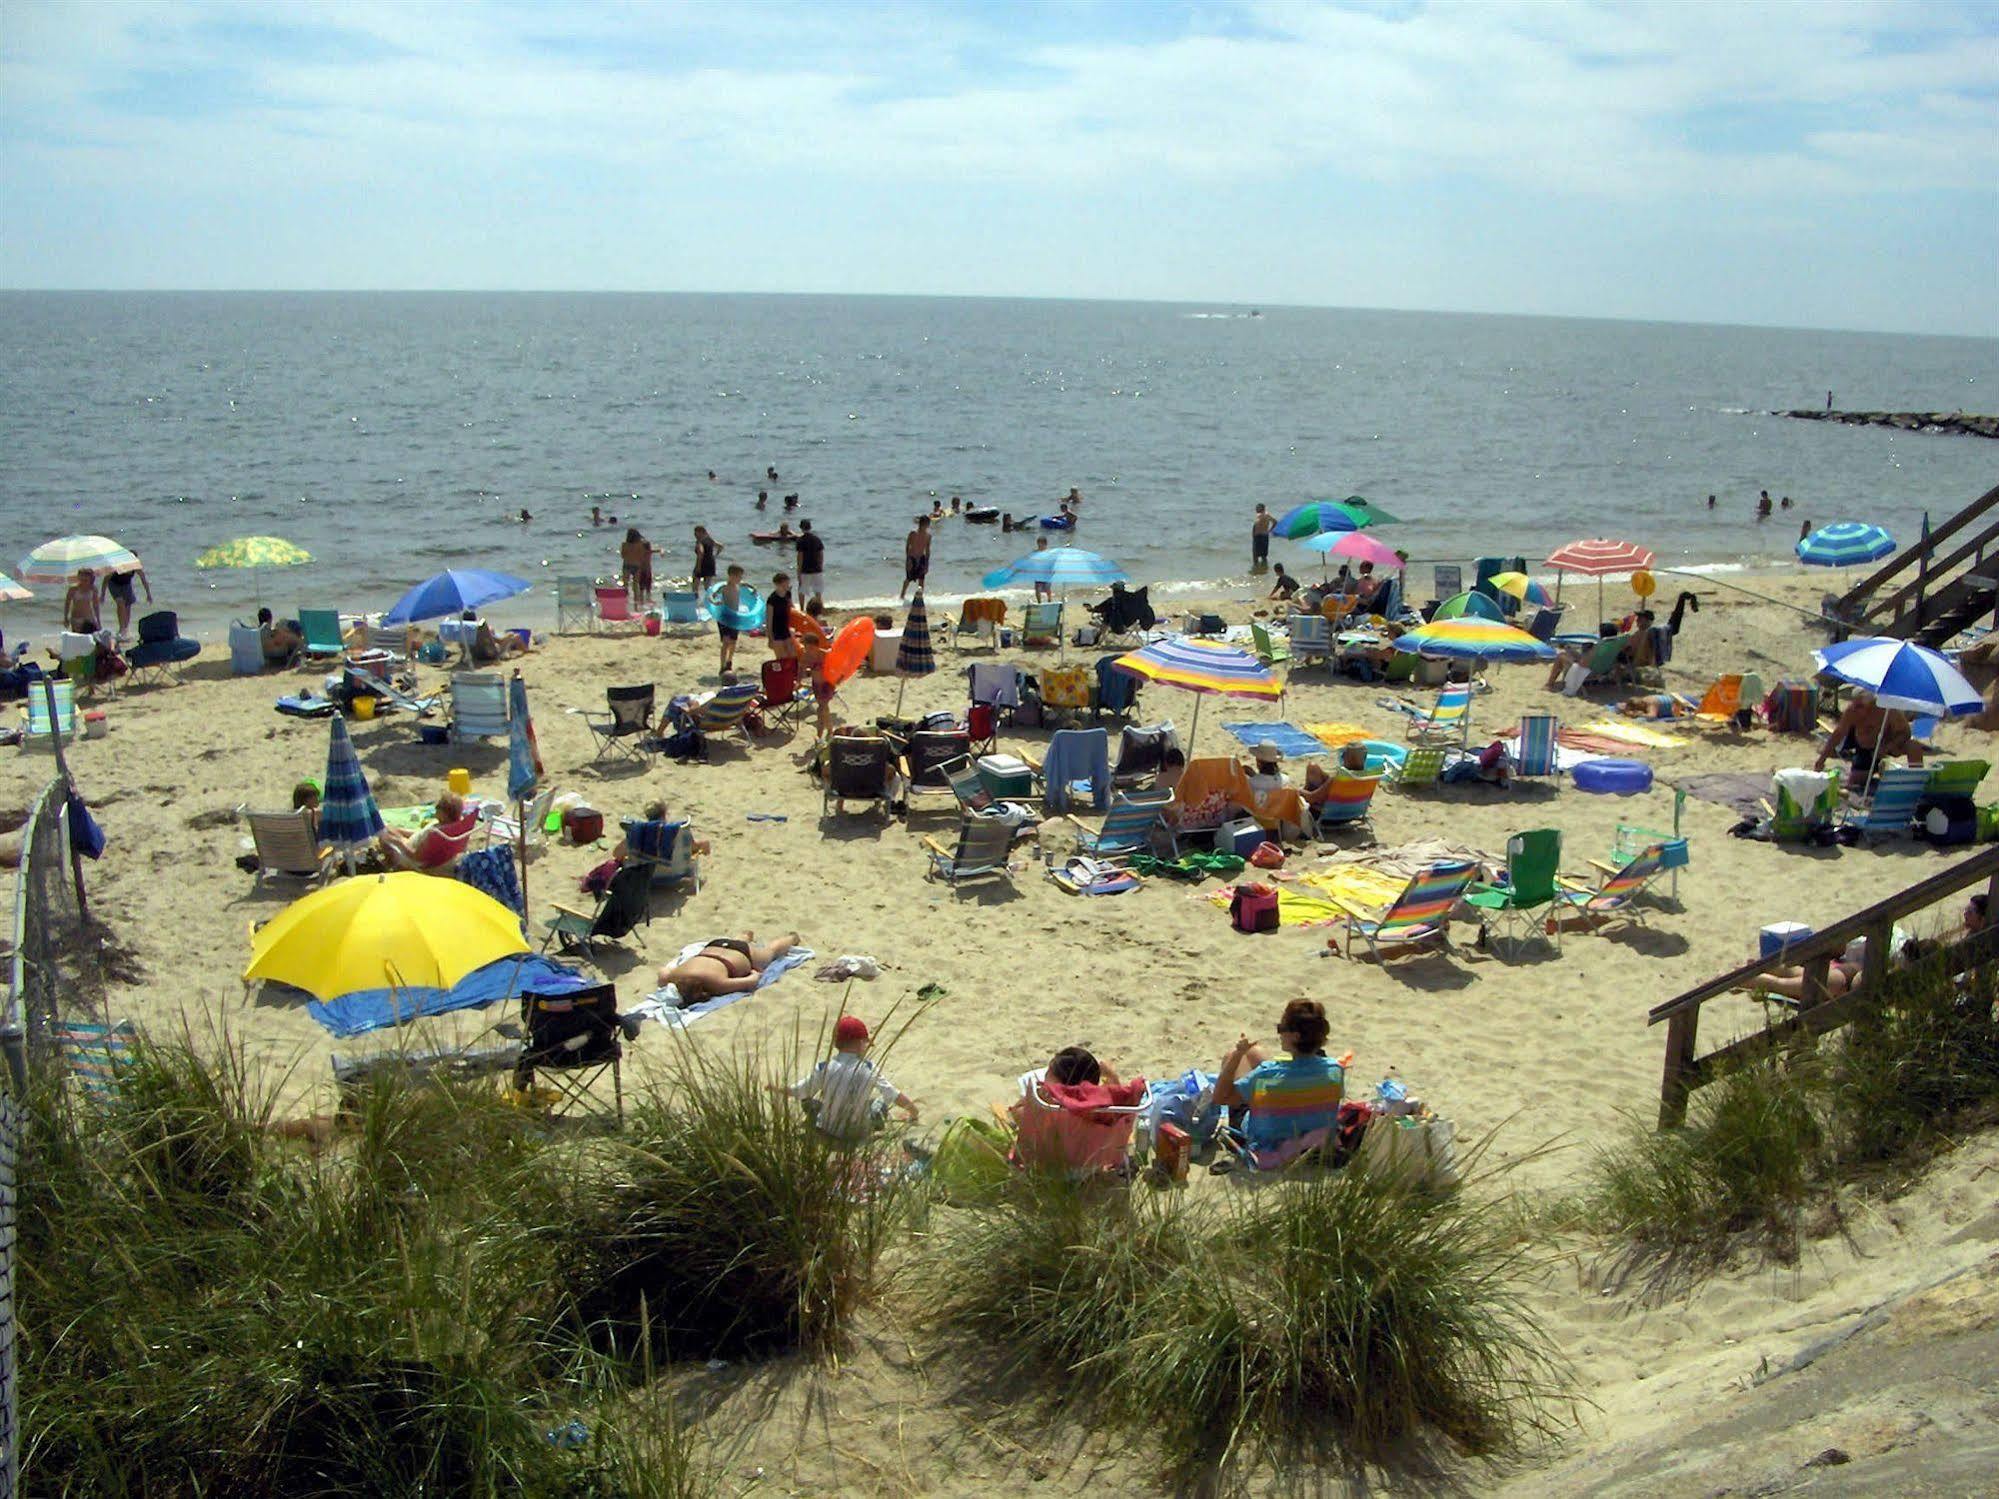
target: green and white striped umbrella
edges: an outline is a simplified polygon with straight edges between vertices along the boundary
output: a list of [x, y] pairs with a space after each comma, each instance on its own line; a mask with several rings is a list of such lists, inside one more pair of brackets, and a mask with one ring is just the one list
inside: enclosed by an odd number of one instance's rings
[[110, 538], [99, 535], [70, 535], [53, 539], [40, 545], [22, 559], [17, 571], [22, 581], [36, 583], [66, 583], [79, 569], [88, 568], [99, 573], [136, 571], [142, 567], [140, 559], [125, 547]]

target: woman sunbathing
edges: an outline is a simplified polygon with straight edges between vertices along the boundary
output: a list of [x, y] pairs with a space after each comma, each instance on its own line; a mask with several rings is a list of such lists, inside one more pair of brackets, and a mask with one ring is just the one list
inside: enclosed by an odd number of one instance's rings
[[[1817, 996], [1808, 994], [1808, 980], [1803, 966], [1792, 966], [1769, 971], [1750, 980], [1747, 986], [1750, 992], [1786, 999], [1800, 1005], [1818, 1002]], [[1867, 938], [1861, 937], [1853, 940], [1828, 966], [1823, 998], [1828, 1001], [1846, 995], [1858, 981], [1865, 967]], [[1905, 967], [1935, 948], [1935, 944], [1911, 937], [1897, 929], [1892, 932], [1890, 942], [1890, 967]]]
[[684, 1005], [729, 994], [754, 991], [768, 965], [791, 951], [801, 939], [796, 931], [773, 943], [756, 943], [753, 932], [745, 931], [740, 939], [711, 939], [698, 953], [677, 964], [662, 966], [657, 973], [660, 986], [674, 986]]

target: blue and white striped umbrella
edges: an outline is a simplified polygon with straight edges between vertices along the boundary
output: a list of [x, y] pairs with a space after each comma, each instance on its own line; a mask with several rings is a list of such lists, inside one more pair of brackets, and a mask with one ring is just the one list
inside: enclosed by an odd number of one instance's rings
[[1875, 561], [1892, 554], [1897, 547], [1891, 534], [1878, 525], [1856, 522], [1838, 522], [1815, 530], [1797, 543], [1795, 550], [1800, 561], [1809, 566], [1842, 567]]
[[1018, 581], [1046, 584], [1055, 589], [1106, 584], [1127, 581], [1129, 576], [1119, 565], [1092, 552], [1072, 547], [1052, 548], [1033, 552], [984, 576], [983, 587], [994, 588]]
[[1926, 647], [1890, 637], [1860, 637], [1813, 652], [1821, 670], [1852, 685], [1870, 690], [1882, 707], [1910, 712], [1954, 716], [1979, 712], [1983, 705], [1980, 694], [1944, 656]]
[[510, 681], [509, 746], [507, 794], [515, 802], [527, 801], [536, 795], [541, 769], [536, 749], [525, 684], [517, 671]]
[[320, 812], [319, 835], [323, 843], [348, 851], [350, 869], [352, 850], [372, 844], [383, 829], [384, 823], [360, 766], [343, 718], [337, 715], [331, 721], [331, 735]]

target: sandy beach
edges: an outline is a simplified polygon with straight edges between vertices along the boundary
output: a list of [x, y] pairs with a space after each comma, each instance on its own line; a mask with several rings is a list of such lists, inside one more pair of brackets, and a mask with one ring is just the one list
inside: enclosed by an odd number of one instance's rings
[[[1689, 797], [1682, 814], [1692, 865], [1643, 926], [1567, 935], [1563, 952], [1533, 943], [1513, 962], [1476, 949], [1462, 924], [1456, 954], [1378, 965], [1329, 956], [1319, 927], [1241, 936], [1200, 888], [1157, 881], [1122, 897], [1079, 899], [1050, 883], [1026, 842], [1015, 879], [953, 889], [927, 878], [922, 835], [950, 839], [957, 823], [951, 803], [918, 805], [905, 822], [860, 814], [822, 821], [820, 789], [802, 767], [810, 732], [711, 741], [709, 764], [597, 762], [578, 710], [602, 711], [605, 686], [655, 681], [665, 697], [716, 682], [713, 639], [557, 636], [521, 662], [548, 777], [615, 820], [658, 796], [713, 844], [698, 893], [661, 897], [651, 923], [603, 964], [629, 1006], [683, 943], [720, 933], [797, 931], [822, 959], [867, 953], [884, 971], [850, 995], [859, 1014], [910, 1021], [885, 1063], [931, 1125], [1005, 1100], [1019, 1072], [1072, 1043], [1149, 1078], [1212, 1067], [1239, 1030], [1262, 1036], [1288, 998], [1317, 997], [1333, 1018], [1332, 1049], [1353, 1051], [1349, 1091], [1364, 1094], [1391, 1069], [1524, 1187], [1555, 1192], [1578, 1179], [1590, 1146], [1656, 1107], [1663, 1036], [1645, 1025], [1646, 1009], [1747, 958], [1766, 922], [1822, 924], [1944, 866], [1947, 857], [1907, 840], [1827, 850], [1736, 840], [1734, 810]], [[111, 843], [88, 877], [94, 906], [132, 960], [107, 1009], [156, 1032], [228, 1030], [279, 1080], [287, 1114], [330, 1109], [329, 1053], [469, 1040], [505, 1016], [498, 1007], [335, 1042], [301, 1008], [244, 992], [249, 927], [281, 909], [284, 893], [255, 894], [236, 860], [250, 845], [232, 809], [284, 807], [295, 780], [324, 772], [328, 728], [272, 712], [272, 700], [320, 673], [230, 678], [224, 654], [208, 647], [183, 684], [103, 697], [109, 734], [71, 747], [71, 767]], [[1963, 1161], [1886, 1221], [1791, 1272], [1760, 1271], [1715, 1283], [1689, 1304], [1643, 1313], [1574, 1270], [1551, 1274], [1543, 1306], [1600, 1407], [1586, 1422], [1590, 1440], [1636, 1439], [1735, 1380], [1766, 1327], [1802, 1337], [1810, 1307], [1860, 1305], [1914, 1270], [1886, 1246], [1939, 1243], [1973, 1194]], [[1628, 752], [1655, 768], [1655, 789], [1633, 799], [1588, 795], [1572, 787], [1382, 789], [1373, 816], [1383, 848], [1437, 838], [1502, 859], [1510, 833], [1559, 827], [1568, 871], [1609, 853], [1619, 822], [1672, 828], [1676, 778], [1811, 764], [1817, 745], [1800, 736], [1661, 725], [1685, 743]], [[870, 1492], [971, 1492], [1026, 1470], [1022, 1453], [990, 1447], [969, 1467], [947, 1411], [926, 1403], [926, 1378], [892, 1330], [859, 1354], [842, 1397], [872, 1413], [839, 1439], [864, 1451]], [[1755, 669], [1767, 683], [1808, 675], [1816, 636], [1794, 610], [1719, 584], [1701, 585], [1665, 680], [1695, 697], [1722, 671]], [[642, 1085], [672, 1047], [808, 1049], [841, 1005], [843, 986], [813, 981], [811, 966], [692, 1027], [684, 1042], [653, 1024], [631, 1050], [627, 1078]], [[351, 725], [360, 759], [384, 807], [433, 800], [452, 766], [470, 770], [476, 792], [503, 795], [504, 745], [425, 747], [405, 716]], [[1234, 750], [1224, 719], [1353, 722], [1380, 739], [1401, 739], [1401, 719], [1376, 701], [1389, 692], [1311, 670], [1292, 682], [1281, 708], [1209, 698], [1194, 754]], [[1614, 708], [1545, 691], [1543, 667], [1497, 667], [1474, 705], [1473, 743], [1544, 707], [1573, 727], [1615, 716]], [[773, 1420], [741, 1459], [748, 1466], [791, 1464], [788, 1487], [818, 1492], [833, 1458]], [[608, 848], [547, 847], [531, 864], [528, 904], [536, 925], [606, 853]], [[938, 633], [938, 672], [906, 684], [904, 713], [964, 709], [964, 662]], [[48, 758], [9, 749], [0, 759], [0, 802], [22, 806], [49, 775]], [[867, 722], [894, 706], [897, 680], [863, 676], [841, 688], [840, 718]], [[1704, 1041], [1761, 1026], [1761, 1008], [1744, 998], [1708, 1006]], [[1824, 581], [1791, 573], [1728, 580], [1797, 604], [1816, 603]], [[1137, 721], [1189, 724], [1194, 699], [1157, 685], [1144, 691]], [[1940, 752], [1989, 755], [1992, 736], [1946, 724]], [[1233, 623], [1278, 606], [1240, 595], [1213, 602]], [[1038, 755], [1043, 732], [1001, 730], [1001, 749]], [[1522, 1493], [1552, 1491], [1553, 1473], [1516, 1480]], [[1057, 826], [1048, 846], [1067, 853], [1075, 830]], [[746, 639], [740, 659], [753, 670], [764, 644]], [[1323, 857], [1306, 851], [1289, 868], [1309, 873]], [[1040, 666], [1054, 651], [1001, 653]], [[442, 688], [444, 671], [424, 668], [424, 689]], [[1089, 1475], [1064, 1468], [1064, 1492]]]

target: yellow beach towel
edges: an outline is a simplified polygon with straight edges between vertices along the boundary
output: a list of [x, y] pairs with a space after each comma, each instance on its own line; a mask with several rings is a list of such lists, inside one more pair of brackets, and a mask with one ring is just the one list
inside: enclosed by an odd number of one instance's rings
[[1365, 740], [1371, 737], [1368, 730], [1358, 725], [1340, 722], [1322, 722], [1305, 724], [1305, 731], [1331, 749], [1338, 749], [1348, 743]]
[[[1301, 876], [1295, 885], [1279, 885], [1278, 891], [1280, 927], [1323, 925], [1342, 920], [1347, 913], [1340, 901], [1364, 911], [1380, 910], [1391, 904], [1407, 885], [1407, 879], [1360, 866], [1343, 866]], [[1227, 887], [1203, 894], [1211, 903], [1225, 907], [1230, 900]]]
[[1692, 742], [1686, 737], [1627, 722], [1608, 719], [1579, 726], [1580, 732], [1645, 747], [1662, 748], [1683, 746]]

